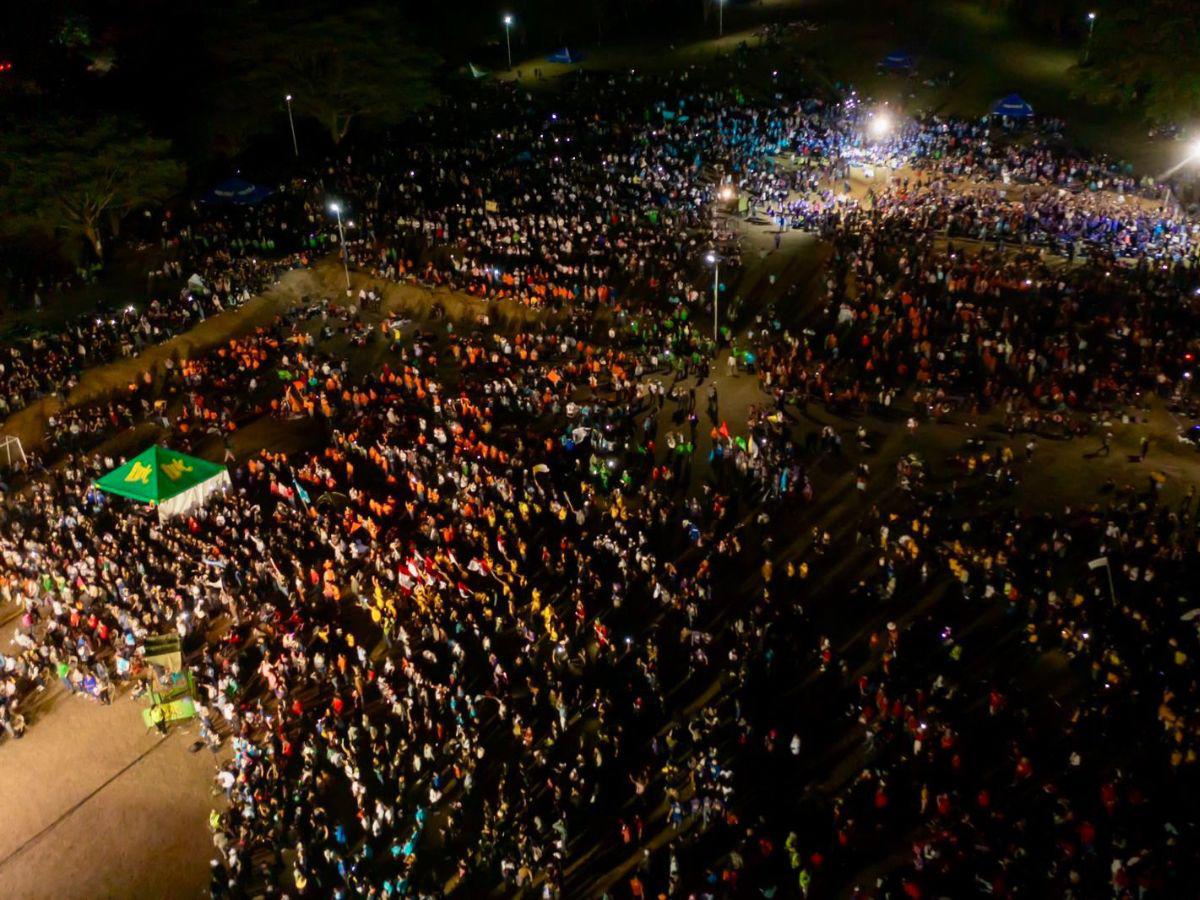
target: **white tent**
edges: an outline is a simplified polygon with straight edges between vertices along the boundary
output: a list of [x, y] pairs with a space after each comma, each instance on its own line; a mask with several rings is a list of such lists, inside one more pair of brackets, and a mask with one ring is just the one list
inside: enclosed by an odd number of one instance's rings
[[231, 486], [231, 480], [227, 470], [223, 470], [217, 474], [159, 503], [157, 509], [160, 521], [178, 515], [184, 515], [201, 506], [213, 495], [228, 491]]
[[18, 437], [9, 435], [0, 435], [0, 466], [16, 469], [26, 466], [27, 462], [21, 441]]

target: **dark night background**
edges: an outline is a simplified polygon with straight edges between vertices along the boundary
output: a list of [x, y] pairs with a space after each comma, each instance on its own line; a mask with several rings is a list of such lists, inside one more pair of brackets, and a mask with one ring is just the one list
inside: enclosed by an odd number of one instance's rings
[[[120, 0], [116, 2], [53, 1], [5, 5], [0, 15], [0, 56], [14, 63], [7, 80], [37, 84], [16, 105], [22, 114], [52, 106], [138, 115], [155, 133], [172, 139], [191, 165], [203, 164], [212, 148], [212, 131], [222, 129], [223, 111], [214, 102], [235, 58], [252, 54], [254, 32], [278, 23], [320, 18], [333, 11], [367, 7], [384, 10], [404, 24], [405, 39], [438, 53], [448, 74], [468, 61], [499, 67], [504, 61], [502, 13], [509, 10], [517, 19], [513, 31], [514, 53], [523, 56], [557, 46], [689, 34], [703, 28], [712, 12], [701, 0], [596, 0], [584, 4], [557, 0], [465, 0], [449, 3], [407, 2], [325, 2], [321, 0]], [[1014, 22], [1031, 33], [1050, 39], [1077, 40], [1085, 4], [1072, 0], [1017, 0], [984, 5], [1008, 9]], [[921, 18], [920, 3], [877, 0], [864, 4], [813, 3], [858, 14], [869, 5], [885, 15]], [[111, 61], [112, 69], [101, 78], [87, 70], [96, 60]], [[11, 115], [15, 93], [10, 85], [5, 98]], [[756, 5], [732, 0], [730, 7]]]

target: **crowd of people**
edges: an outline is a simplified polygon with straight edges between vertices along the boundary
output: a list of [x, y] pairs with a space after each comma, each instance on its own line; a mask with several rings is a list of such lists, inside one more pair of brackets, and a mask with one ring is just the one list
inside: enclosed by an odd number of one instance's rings
[[[34, 462], [0, 506], [0, 597], [20, 613], [12, 647], [4, 649], [0, 726], [14, 739], [26, 730], [36, 696], [55, 684], [100, 703], [143, 688], [147, 639], [177, 634], [194, 677], [200, 734], [218, 756], [212, 896], [479, 896], [497, 888], [546, 896], [1184, 896], [1198, 858], [1192, 809], [1200, 708], [1189, 572], [1200, 549], [1194, 489], [1168, 499], [1159, 481], [1133, 477], [1083, 497], [1026, 497], [1040, 436], [1068, 437], [1108, 420], [1137, 421], [1151, 399], [1186, 408], [1196, 344], [1194, 221], [1148, 205], [1123, 169], [1036, 142], [1012, 143], [984, 124], [919, 118], [880, 142], [864, 133], [868, 105], [853, 97], [763, 103], [689, 73], [581, 78], [541, 102], [513, 89], [421, 119], [421, 140], [360, 151], [284, 186], [266, 205], [164, 220], [163, 244], [207, 286], [114, 318], [77, 323], [39, 348], [8, 348], [9, 408], [68, 385], [87, 367], [173, 334], [336, 247], [359, 275], [347, 299], [305, 298], [270, 323], [159, 370], [105, 401], [62, 410], [48, 426], [53, 466]], [[175, 521], [98, 491], [93, 480], [118, 464], [106, 442], [147, 423], [173, 445], [231, 462], [232, 490]], [[733, 194], [774, 223], [776, 248], [801, 227], [822, 237], [830, 253], [815, 286], [784, 287], [769, 305], [736, 294], [740, 234], [719, 212]], [[400, 323], [383, 303], [388, 280], [454, 289], [478, 303], [474, 316]], [[304, 424], [303, 450], [231, 446], [240, 428], [258, 421]], [[963, 447], [917, 438], [943, 420], [999, 426]], [[724, 329], [713, 338], [707, 250], [722, 253]], [[346, 247], [338, 247], [324, 207], [333, 196], [355, 217]], [[878, 190], [855, 189], [862, 163], [897, 170]], [[496, 326], [491, 311], [520, 306], [527, 315]]]

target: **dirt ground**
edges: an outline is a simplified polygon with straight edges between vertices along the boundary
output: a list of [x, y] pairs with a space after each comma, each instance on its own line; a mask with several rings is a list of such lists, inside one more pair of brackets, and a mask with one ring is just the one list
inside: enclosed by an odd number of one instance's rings
[[174, 730], [164, 739], [142, 725], [140, 704], [120, 697], [109, 707], [69, 695], [58, 686], [39, 699], [26, 737], [16, 741], [5, 740], [0, 752], [0, 894], [8, 898], [66, 898], [199, 897], [207, 884], [211, 844], [206, 820], [212, 805], [214, 763], [207, 748], [193, 754], [189, 749], [197, 737], [195, 727]]

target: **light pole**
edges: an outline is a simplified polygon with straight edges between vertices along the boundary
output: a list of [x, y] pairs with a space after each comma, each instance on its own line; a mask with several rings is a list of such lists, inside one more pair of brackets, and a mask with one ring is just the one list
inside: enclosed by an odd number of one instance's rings
[[1090, 57], [1090, 47], [1094, 29], [1094, 25], [1097, 15], [1095, 11], [1088, 11], [1087, 16], [1089, 27], [1087, 38], [1085, 45], [1084, 64], [1088, 64]]
[[503, 18], [503, 22], [505, 29], [508, 68], [511, 72], [513, 66], [512, 59], [510, 30], [514, 20], [512, 14], [505, 14]]
[[723, 37], [723, 14], [724, 0], [716, 0], [718, 8], [719, 37]]
[[347, 295], [351, 294], [351, 281], [348, 266], [348, 256], [342, 219], [340, 214], [341, 210], [340, 204], [332, 201], [329, 205], [329, 209], [335, 214], [338, 227], [340, 246], [343, 261], [346, 284]]
[[286, 94], [285, 100], [293, 144], [294, 154], [298, 159], [298, 145], [292, 110], [292, 100], [293, 98], [291, 94]]
[[713, 324], [714, 352], [719, 342], [719, 291], [720, 287], [719, 272], [719, 266], [722, 259], [719, 255], [714, 252], [709, 252], [706, 256], [706, 261], [714, 267], [713, 296]]

